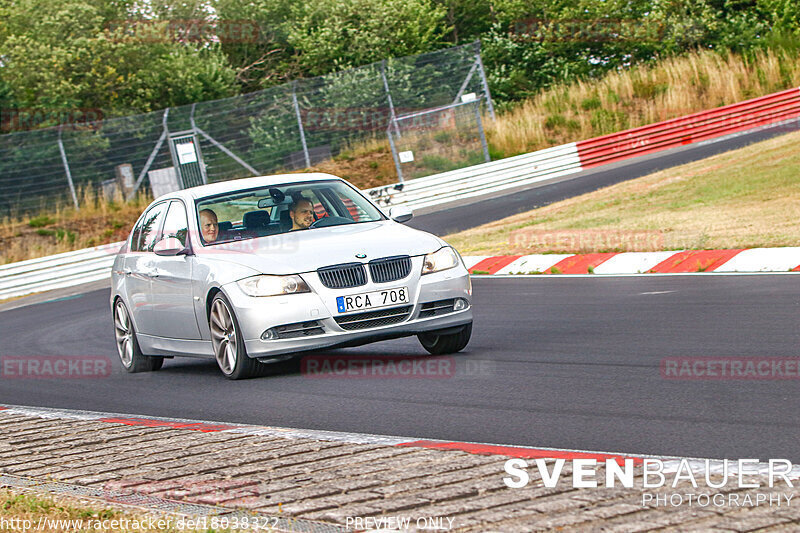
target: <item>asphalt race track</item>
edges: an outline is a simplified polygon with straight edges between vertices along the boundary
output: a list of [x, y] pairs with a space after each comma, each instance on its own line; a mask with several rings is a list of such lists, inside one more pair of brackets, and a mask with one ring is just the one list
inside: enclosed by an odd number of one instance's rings
[[[415, 437], [633, 453], [722, 458], [786, 458], [800, 463], [800, 418], [796, 415], [800, 399], [797, 379], [743, 380], [669, 380], [661, 376], [660, 363], [664, 357], [800, 357], [800, 284], [796, 275], [656, 276], [601, 278], [475, 278], [475, 331], [465, 352], [444, 360], [453, 370], [412, 378], [309, 377], [300, 372], [300, 362], [281, 363], [270, 376], [234, 383], [223, 378], [212, 360], [168, 359], [161, 371], [129, 375], [122, 370], [116, 355], [106, 289], [79, 296], [0, 312], [0, 356], [84, 355], [105, 357], [113, 367], [112, 375], [75, 379], [21, 379], [6, 375], [0, 377], [0, 403], [77, 409]], [[415, 337], [326, 353], [371, 356], [393, 355], [426, 360]]]

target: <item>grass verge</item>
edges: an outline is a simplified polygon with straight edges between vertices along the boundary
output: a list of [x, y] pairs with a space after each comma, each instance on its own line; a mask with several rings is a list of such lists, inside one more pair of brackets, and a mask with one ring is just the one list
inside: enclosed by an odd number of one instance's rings
[[[101, 503], [89, 503], [71, 498], [42, 496], [28, 493], [17, 493], [0, 488], [0, 532], [45, 531], [55, 533], [81, 531], [110, 532], [155, 532], [166, 533], [188, 530], [179, 528], [179, 518], [171, 515], [149, 515], [126, 512], [106, 506]], [[189, 531], [215, 531], [212, 529], [189, 529]]]
[[725, 249], [800, 245], [800, 150], [800, 132], [794, 132], [767, 141], [639, 178], [444, 237], [464, 255], [559, 253], [579, 253], [692, 249]]

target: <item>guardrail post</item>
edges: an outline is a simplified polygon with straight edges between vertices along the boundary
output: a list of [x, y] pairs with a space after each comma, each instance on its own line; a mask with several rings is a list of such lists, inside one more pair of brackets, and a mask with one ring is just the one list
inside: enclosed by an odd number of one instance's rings
[[62, 131], [63, 125], [60, 124], [58, 134], [58, 143], [61, 157], [65, 170], [71, 193], [76, 210], [79, 210], [79, 206], [70, 168], [68, 162], [63, 143], [62, 138]]

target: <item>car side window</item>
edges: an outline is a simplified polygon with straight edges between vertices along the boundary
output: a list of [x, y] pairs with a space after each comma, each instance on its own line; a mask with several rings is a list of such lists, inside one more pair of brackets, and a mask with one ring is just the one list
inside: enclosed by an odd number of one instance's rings
[[178, 201], [172, 201], [169, 206], [165, 220], [161, 238], [173, 237], [179, 240], [182, 245], [186, 246], [186, 239], [188, 231], [188, 221], [185, 208], [182, 202]]
[[137, 243], [132, 243], [133, 251], [152, 251], [155, 244], [164, 215], [167, 206], [167, 202], [162, 202], [151, 208], [143, 218], [140, 236]]
[[147, 217], [143, 215], [137, 222], [132, 232], [131, 236], [131, 240], [129, 248], [130, 251], [138, 251], [142, 228]]

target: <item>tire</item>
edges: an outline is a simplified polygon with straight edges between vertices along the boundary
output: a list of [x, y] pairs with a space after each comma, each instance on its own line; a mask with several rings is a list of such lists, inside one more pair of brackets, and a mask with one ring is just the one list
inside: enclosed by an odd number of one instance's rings
[[418, 334], [418, 338], [423, 347], [431, 354], [436, 355], [449, 354], [458, 352], [465, 348], [470, 340], [472, 328], [472, 322], [470, 322], [459, 331], [455, 333], [445, 334], [439, 334], [435, 331]]
[[114, 308], [114, 316], [115, 336], [118, 354], [122, 365], [125, 370], [130, 373], [153, 371], [160, 369], [163, 364], [163, 357], [153, 357], [142, 354], [130, 316], [122, 299], [117, 299]]
[[259, 375], [262, 370], [262, 365], [256, 360], [248, 357], [240, 327], [230, 304], [225, 296], [220, 293], [213, 298], [208, 319], [215, 359], [221, 371], [225, 377], [232, 380], [247, 379]]

